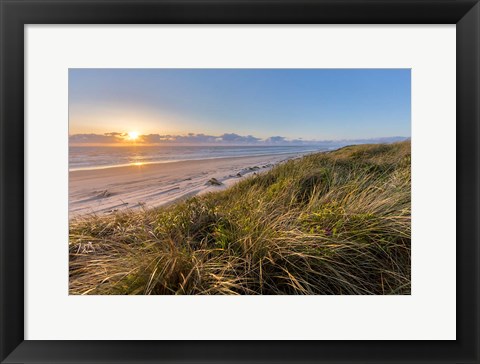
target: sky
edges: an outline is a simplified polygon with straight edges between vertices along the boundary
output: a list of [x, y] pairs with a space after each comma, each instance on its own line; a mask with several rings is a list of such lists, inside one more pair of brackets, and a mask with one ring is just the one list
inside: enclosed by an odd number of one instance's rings
[[69, 69], [69, 132], [71, 140], [93, 142], [134, 139], [152, 142], [199, 135], [213, 138], [226, 135], [225, 140], [251, 136], [250, 142], [265, 140], [272, 137], [279, 137], [285, 140], [329, 140], [366, 139], [397, 136], [410, 137], [411, 129], [411, 81], [409, 69]]

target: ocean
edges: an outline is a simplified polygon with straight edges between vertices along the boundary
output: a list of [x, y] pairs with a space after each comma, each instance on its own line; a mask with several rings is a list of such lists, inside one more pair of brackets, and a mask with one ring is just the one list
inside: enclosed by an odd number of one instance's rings
[[339, 147], [329, 143], [328, 145], [302, 146], [124, 146], [120, 147], [114, 146], [73, 146], [69, 147], [69, 171], [108, 168], [122, 166], [135, 165], [193, 160], [199, 160], [229, 157], [254, 156], [286, 154], [296, 153], [301, 154], [335, 149]]

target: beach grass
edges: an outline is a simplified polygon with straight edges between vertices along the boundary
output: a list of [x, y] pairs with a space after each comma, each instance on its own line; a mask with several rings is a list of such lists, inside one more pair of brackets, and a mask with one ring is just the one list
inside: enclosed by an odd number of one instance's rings
[[69, 253], [69, 294], [331, 294], [335, 295], [370, 294], [411, 294], [411, 166], [410, 141], [400, 143], [350, 146], [331, 152], [314, 154], [283, 163], [264, 173], [248, 177], [228, 189], [190, 198], [167, 207], [121, 212], [106, 216], [85, 216], [70, 220]]

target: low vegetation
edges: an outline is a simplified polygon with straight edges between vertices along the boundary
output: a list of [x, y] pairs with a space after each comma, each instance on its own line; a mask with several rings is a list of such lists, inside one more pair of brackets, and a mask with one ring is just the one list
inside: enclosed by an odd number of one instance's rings
[[70, 221], [70, 294], [363, 294], [410, 294], [411, 282], [411, 192], [410, 141], [393, 144], [349, 146], [332, 152], [314, 154], [278, 165], [268, 172], [247, 178], [227, 190], [195, 197], [168, 207], [119, 213], [109, 216], [90, 216]]

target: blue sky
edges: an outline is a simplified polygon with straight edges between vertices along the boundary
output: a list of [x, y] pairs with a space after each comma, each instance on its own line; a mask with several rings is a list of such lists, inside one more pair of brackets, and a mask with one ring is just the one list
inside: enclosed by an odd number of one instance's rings
[[266, 138], [273, 136], [282, 136], [290, 139], [327, 140], [370, 138], [397, 136], [410, 137], [411, 129], [411, 81], [409, 69], [69, 69], [69, 116], [70, 134], [85, 134], [124, 133], [136, 131], [140, 134], [183, 135], [188, 133], [214, 135], [229, 133]]

